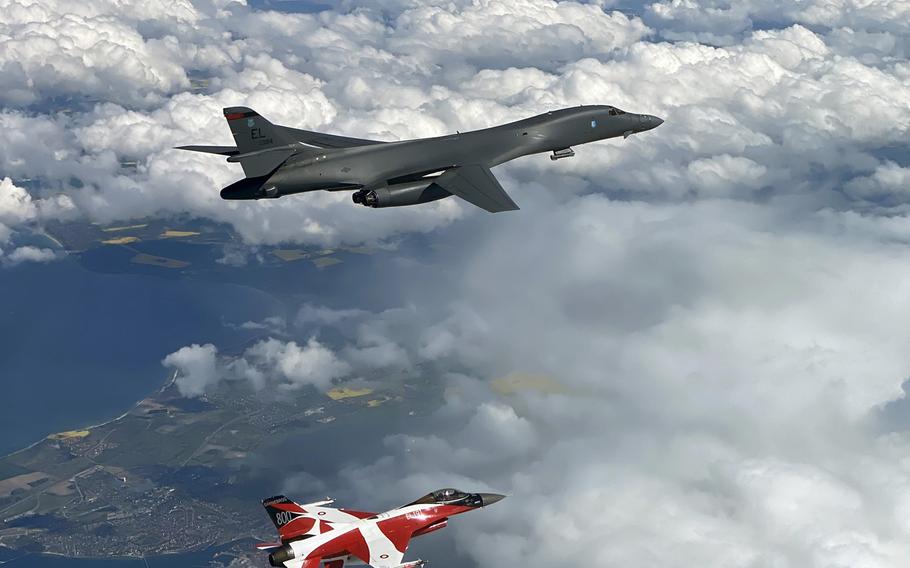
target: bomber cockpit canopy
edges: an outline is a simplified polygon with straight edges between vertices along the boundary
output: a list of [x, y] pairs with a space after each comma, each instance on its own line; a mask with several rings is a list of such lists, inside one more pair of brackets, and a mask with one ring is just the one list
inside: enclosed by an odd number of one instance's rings
[[616, 116], [626, 114], [626, 112], [622, 110], [615, 107], [610, 106], [608, 112], [608, 114], [612, 116]]
[[455, 488], [445, 488], [434, 491], [408, 505], [421, 504], [455, 504], [469, 506], [481, 505], [478, 494], [470, 494]]

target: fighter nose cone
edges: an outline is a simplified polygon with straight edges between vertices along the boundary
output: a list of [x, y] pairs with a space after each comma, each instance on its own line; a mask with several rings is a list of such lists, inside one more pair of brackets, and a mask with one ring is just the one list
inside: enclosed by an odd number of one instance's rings
[[489, 493], [479, 493], [482, 501], [482, 506], [487, 506], [497, 502], [505, 498], [505, 495]]

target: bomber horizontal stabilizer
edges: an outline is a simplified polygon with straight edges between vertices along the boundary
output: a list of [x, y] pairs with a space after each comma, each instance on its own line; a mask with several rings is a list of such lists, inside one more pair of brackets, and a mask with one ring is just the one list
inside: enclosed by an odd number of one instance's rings
[[190, 151], [217, 154], [231, 156], [239, 154], [238, 148], [233, 146], [219, 146], [197, 145], [188, 145], [184, 146], [179, 146], [174, 149], [178, 149]]
[[505, 191], [493, 175], [488, 167], [477, 164], [473, 164], [450, 169], [435, 179], [434, 183], [450, 193], [490, 212], [500, 212], [520, 209], [517, 205]]

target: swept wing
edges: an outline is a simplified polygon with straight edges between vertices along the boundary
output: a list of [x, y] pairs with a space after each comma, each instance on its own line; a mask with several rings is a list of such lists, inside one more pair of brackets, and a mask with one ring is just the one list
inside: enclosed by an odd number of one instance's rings
[[[402, 559], [413, 533], [413, 526], [401, 517], [382, 520], [375, 522], [369, 521], [359, 524], [355, 527], [336, 525], [339, 535], [313, 551], [310, 558], [316, 558], [342, 550], [374, 568], [403, 568]], [[298, 568], [298, 564], [286, 563], [287, 568]]]
[[447, 171], [434, 180], [434, 183], [448, 192], [490, 212], [500, 212], [520, 209], [497, 181], [488, 167], [478, 164], [455, 167]]

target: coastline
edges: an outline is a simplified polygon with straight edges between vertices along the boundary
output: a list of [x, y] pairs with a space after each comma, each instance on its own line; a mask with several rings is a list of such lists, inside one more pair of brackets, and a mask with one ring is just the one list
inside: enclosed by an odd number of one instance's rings
[[[153, 396], [162, 392], [174, 384], [180, 372], [176, 369], [171, 376], [165, 383], [155, 390], [150, 393], [148, 393], [138, 400], [128, 409], [120, 415], [114, 418], [105, 421], [90, 425], [82, 426], [75, 426], [70, 430], [91, 430], [114, 423], [121, 420], [130, 414], [134, 410], [144, 401]], [[51, 433], [26, 446], [0, 456], [0, 460], [6, 459], [15, 455], [33, 448], [47, 440]]]

